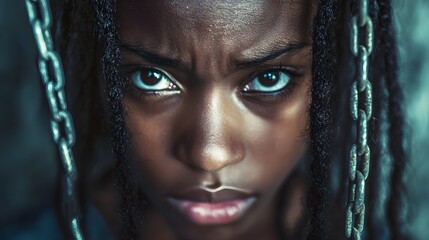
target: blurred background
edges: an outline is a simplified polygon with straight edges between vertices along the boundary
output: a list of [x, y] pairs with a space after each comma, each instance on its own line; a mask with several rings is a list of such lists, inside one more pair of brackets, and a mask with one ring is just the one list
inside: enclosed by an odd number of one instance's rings
[[[52, 206], [54, 197], [56, 176], [58, 164], [55, 158], [55, 147], [51, 139], [48, 114], [44, 92], [41, 85], [36, 64], [36, 47], [26, 12], [24, 1], [0, 0], [0, 137], [0, 239], [61, 239]], [[415, 214], [412, 219], [411, 228], [418, 239], [426, 239], [429, 234], [429, 171], [429, 6], [429, 0], [395, 0], [401, 63], [401, 76], [406, 95], [405, 109], [407, 110], [409, 124], [412, 128], [412, 163], [409, 180], [411, 204]], [[92, 236], [104, 236], [102, 220], [99, 229], [93, 231]], [[100, 217], [94, 212], [94, 218]]]

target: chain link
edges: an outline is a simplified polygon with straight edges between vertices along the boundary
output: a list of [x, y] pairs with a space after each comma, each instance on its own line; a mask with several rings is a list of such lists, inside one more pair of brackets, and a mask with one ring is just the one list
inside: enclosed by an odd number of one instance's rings
[[52, 117], [51, 122], [51, 130], [54, 140], [57, 145], [65, 173], [62, 180], [65, 191], [62, 197], [63, 214], [67, 222], [67, 226], [72, 234], [74, 239], [82, 240], [83, 238], [79, 220], [79, 211], [75, 189], [75, 185], [77, 178], [77, 171], [72, 151], [72, 148], [75, 142], [75, 131], [71, 115], [67, 108], [67, 104], [64, 89], [64, 74], [60, 57], [53, 47], [52, 37], [50, 31], [52, 23], [52, 16], [48, 0], [26, 0], [26, 3], [29, 19], [33, 29], [39, 54], [39, 69], [46, 91], [48, 102]]
[[[352, 83], [350, 105], [352, 119], [357, 122], [357, 142], [351, 146], [349, 157], [349, 188], [348, 201], [346, 209], [345, 236], [349, 239], [361, 239], [361, 235], [364, 228], [365, 212], [365, 182], [368, 177], [370, 164], [370, 148], [367, 143], [368, 133], [368, 123], [372, 114], [372, 86], [368, 77], [368, 60], [373, 50], [373, 24], [371, 19], [368, 14], [368, 0], [356, 0], [357, 11], [357, 15], [352, 16], [350, 30], [351, 48], [351, 52], [355, 58], [355, 73], [354, 82]], [[358, 41], [362, 38], [363, 42]]]

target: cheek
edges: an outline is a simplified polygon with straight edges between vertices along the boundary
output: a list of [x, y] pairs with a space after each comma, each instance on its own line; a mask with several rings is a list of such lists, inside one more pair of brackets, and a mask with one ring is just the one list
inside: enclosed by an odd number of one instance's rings
[[[277, 188], [293, 170], [306, 151], [306, 144], [305, 139], [302, 135], [302, 132], [305, 126], [301, 126], [295, 125], [296, 128], [288, 128], [282, 127], [267, 129], [267, 131], [261, 134], [259, 139], [251, 144], [255, 146], [252, 151], [254, 165], [255, 181], [259, 181], [264, 185], [264, 188]], [[288, 126], [292, 127], [293, 125]]]
[[[152, 186], [164, 190], [168, 183], [174, 182], [173, 174], [167, 174], [170, 172], [179, 172], [181, 168], [179, 162], [171, 158], [171, 146], [173, 127], [172, 121], [174, 113], [168, 111], [161, 114], [154, 114], [150, 111], [147, 111], [148, 107], [138, 101], [131, 98], [125, 97], [124, 104], [126, 111], [126, 123], [131, 135], [131, 142], [133, 150], [136, 155], [137, 175], [146, 186]], [[163, 186], [162, 189], [158, 187]]]
[[273, 110], [273, 112], [268, 118], [257, 118], [255, 115], [255, 121], [251, 124], [247, 126], [249, 130], [246, 137], [248, 141], [246, 144], [249, 161], [253, 167], [247, 171], [253, 173], [252, 177], [256, 183], [259, 180], [261, 188], [270, 188], [279, 186], [296, 166], [305, 153], [307, 145], [307, 141], [306, 130], [308, 122], [308, 108], [309, 100], [308, 95], [310, 78], [307, 78], [307, 80], [284, 104]]

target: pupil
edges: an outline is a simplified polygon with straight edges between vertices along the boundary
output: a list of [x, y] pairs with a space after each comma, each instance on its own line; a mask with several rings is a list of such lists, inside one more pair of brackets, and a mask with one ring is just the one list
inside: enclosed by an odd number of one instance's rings
[[277, 82], [279, 78], [279, 74], [277, 73], [269, 72], [267, 73], [263, 73], [261, 77], [259, 77], [259, 80], [262, 85], [270, 87], [270, 86], [274, 86]]
[[161, 77], [160, 73], [152, 71], [148, 70], [150, 71], [146, 71], [146, 75], [145, 73], [142, 74], [147, 76], [143, 78], [143, 81], [148, 85], [153, 85], [157, 84], [160, 80], [160, 76]]

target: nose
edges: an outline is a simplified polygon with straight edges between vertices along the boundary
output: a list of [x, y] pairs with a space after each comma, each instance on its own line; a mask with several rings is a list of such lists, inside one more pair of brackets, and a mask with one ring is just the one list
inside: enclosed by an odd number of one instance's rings
[[233, 101], [222, 95], [220, 91], [213, 91], [208, 94], [201, 94], [197, 101], [193, 101], [192, 108], [187, 110], [182, 123], [183, 126], [181, 135], [177, 141], [177, 151], [178, 159], [190, 167], [203, 171], [214, 172], [226, 167], [237, 163], [243, 160], [245, 151], [241, 136], [240, 121], [240, 116], [235, 109]]

